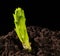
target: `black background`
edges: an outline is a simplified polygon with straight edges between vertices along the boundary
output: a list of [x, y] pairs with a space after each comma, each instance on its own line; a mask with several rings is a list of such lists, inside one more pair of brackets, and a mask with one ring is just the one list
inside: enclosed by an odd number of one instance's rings
[[43, 2], [36, 0], [38, 1], [33, 0], [35, 1], [29, 0], [31, 1], [27, 0], [7, 0], [9, 1], [6, 0], [2, 1], [4, 0], [0, 0], [0, 35], [7, 34], [8, 32], [13, 30], [15, 26], [14, 25], [14, 21], [13, 23], [14, 19], [12, 14], [14, 13], [15, 8], [20, 7], [24, 9], [26, 18], [27, 20], [26, 21], [26, 25], [29, 26], [34, 25], [35, 26], [46, 27], [52, 30], [60, 30], [60, 14], [59, 9], [60, 11], [59, 7], [59, 3], [55, 1], [41, 1]]

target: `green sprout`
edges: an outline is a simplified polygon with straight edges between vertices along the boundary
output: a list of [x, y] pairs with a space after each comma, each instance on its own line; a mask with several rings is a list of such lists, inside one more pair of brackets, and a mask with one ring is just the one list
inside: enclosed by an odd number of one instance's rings
[[31, 49], [31, 45], [30, 47], [31, 43], [29, 41], [29, 37], [27, 31], [26, 24], [25, 23], [26, 19], [24, 14], [24, 10], [22, 8], [18, 7], [19, 8], [16, 8], [14, 15], [13, 13], [15, 27], [15, 30], [18, 36], [20, 41], [21, 41], [22, 44], [24, 49], [32, 50]]

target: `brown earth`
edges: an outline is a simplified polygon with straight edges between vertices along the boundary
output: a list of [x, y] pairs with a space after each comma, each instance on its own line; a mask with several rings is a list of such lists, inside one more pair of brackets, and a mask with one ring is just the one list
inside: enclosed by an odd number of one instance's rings
[[0, 36], [0, 56], [60, 56], [60, 31], [52, 31], [47, 28], [43, 28], [35, 26], [29, 26], [31, 27], [27, 27], [28, 34], [30, 39], [32, 50], [30, 53], [28, 50], [24, 50], [21, 43], [18, 38], [14, 30], [13, 30], [6, 35], [2, 36]]

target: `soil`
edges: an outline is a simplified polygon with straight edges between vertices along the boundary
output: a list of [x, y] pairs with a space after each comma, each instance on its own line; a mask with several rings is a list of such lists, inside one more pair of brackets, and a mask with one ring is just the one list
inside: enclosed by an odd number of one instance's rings
[[60, 56], [60, 31], [54, 31], [50, 30], [47, 28], [43, 28], [35, 26], [31, 26], [27, 27], [28, 34], [30, 39], [32, 50], [30, 53], [28, 50], [24, 50], [20, 41], [19, 40], [17, 35], [15, 31], [13, 30], [6, 35], [2, 36], [0, 36], [0, 56]]

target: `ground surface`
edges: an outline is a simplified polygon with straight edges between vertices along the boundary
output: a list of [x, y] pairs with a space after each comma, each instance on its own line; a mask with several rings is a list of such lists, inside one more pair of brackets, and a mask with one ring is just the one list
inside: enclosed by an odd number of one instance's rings
[[22, 45], [19, 40], [14, 30], [10, 32], [6, 35], [4, 36], [0, 36], [0, 56], [60, 56], [60, 31], [52, 31], [46, 28], [44, 28], [33, 26], [29, 26], [31, 27], [27, 27], [28, 32], [31, 44], [32, 48], [32, 50], [33, 51], [29, 52], [28, 51], [23, 49]]

